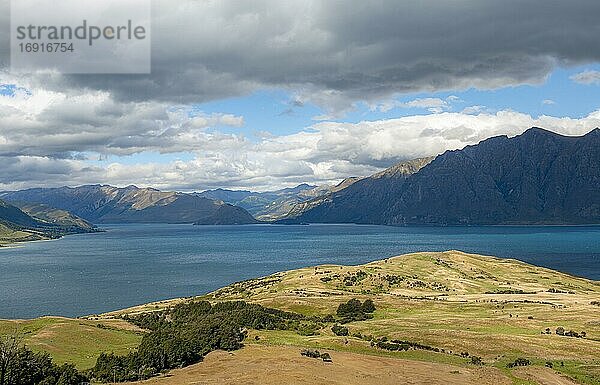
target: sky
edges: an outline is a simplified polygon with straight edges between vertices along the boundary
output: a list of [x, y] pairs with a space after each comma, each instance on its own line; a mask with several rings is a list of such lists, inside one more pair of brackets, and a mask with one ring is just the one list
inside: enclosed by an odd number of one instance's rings
[[372, 174], [400, 161], [443, 153], [498, 135], [517, 136], [534, 125], [565, 135], [582, 135], [600, 126], [600, 32], [599, 1], [512, 0], [334, 1], [265, 0], [261, 1], [206, 0], [152, 1], [152, 72], [147, 75], [72, 75], [53, 70], [17, 74], [10, 71], [9, 16], [7, 0], [0, 0], [0, 190], [90, 184], [132, 185], [182, 191], [199, 191], [219, 187], [265, 191], [304, 183], [333, 184], [346, 177]]

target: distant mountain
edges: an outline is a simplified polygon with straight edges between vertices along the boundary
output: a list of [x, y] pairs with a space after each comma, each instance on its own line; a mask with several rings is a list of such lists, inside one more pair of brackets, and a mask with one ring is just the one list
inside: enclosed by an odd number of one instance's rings
[[400, 164], [373, 176], [359, 181], [339, 192], [295, 207], [284, 222], [290, 223], [307, 222], [345, 222], [402, 225], [549, 224], [573, 224], [600, 223], [600, 130], [596, 129], [584, 136], [568, 137], [538, 128], [531, 128], [518, 137], [497, 136], [460, 150], [446, 152], [433, 160], [427, 159]]
[[0, 193], [0, 198], [10, 201], [42, 204], [65, 210], [93, 223], [181, 223], [210, 222], [209, 218], [220, 223], [255, 223], [254, 218], [246, 212], [219, 201], [184, 193], [166, 192], [148, 188], [140, 188], [133, 186], [122, 188], [103, 185], [89, 185], [72, 188], [68, 187], [54, 188], [39, 188], [10, 192]]
[[348, 178], [336, 186], [317, 186], [306, 184], [301, 184], [295, 187], [273, 191], [261, 192], [254, 192], [242, 190], [227, 190], [223, 189], [209, 190], [199, 193], [195, 193], [195, 195], [213, 199], [218, 199], [230, 204], [244, 208], [258, 219], [265, 221], [273, 221], [286, 216], [295, 205], [299, 204], [344, 188], [361, 178]]
[[211, 215], [200, 219], [193, 224], [198, 225], [234, 225], [253, 224], [259, 222], [243, 208], [228, 204], [223, 204]]
[[72, 226], [91, 230], [95, 228], [95, 226], [89, 222], [81, 218], [74, 215], [66, 210], [56, 209], [44, 204], [13, 202], [14, 205], [30, 216], [45, 223], [54, 224], [61, 226], [68, 227]]
[[64, 211], [53, 209], [49, 207], [29, 206], [24, 210], [21, 209], [4, 201], [0, 200], [0, 244], [34, 240], [49, 239], [58, 237], [69, 234], [89, 232], [97, 231], [94, 226]]
[[384, 171], [367, 178], [356, 178], [345, 180], [337, 186], [328, 194], [295, 205], [281, 222], [288, 223], [309, 222], [320, 223], [382, 223], [379, 219], [383, 217], [385, 204], [397, 194], [407, 178], [431, 162], [433, 157], [417, 159], [400, 163]]

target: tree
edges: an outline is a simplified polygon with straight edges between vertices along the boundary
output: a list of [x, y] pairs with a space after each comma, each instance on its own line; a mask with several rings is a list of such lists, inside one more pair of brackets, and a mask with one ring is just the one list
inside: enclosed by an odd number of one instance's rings
[[325, 362], [332, 362], [332, 359], [329, 353], [325, 352], [320, 355], [321, 359]]
[[7, 376], [11, 367], [17, 359], [22, 341], [22, 336], [16, 332], [12, 333], [12, 334], [0, 337], [0, 385], [8, 385], [8, 380]]
[[365, 320], [373, 317], [371, 314], [375, 310], [375, 306], [373, 302], [369, 299], [362, 303], [357, 299], [353, 298], [348, 301], [348, 302], [340, 304], [337, 309], [337, 315], [341, 320], [342, 323]]
[[361, 307], [363, 312], [366, 313], [372, 313], [376, 310], [373, 301], [370, 299], [366, 299], [368, 300], [365, 300]]
[[334, 325], [333, 325], [331, 329], [334, 334], [338, 336], [348, 336], [349, 334], [349, 329], [346, 327], [336, 324]]

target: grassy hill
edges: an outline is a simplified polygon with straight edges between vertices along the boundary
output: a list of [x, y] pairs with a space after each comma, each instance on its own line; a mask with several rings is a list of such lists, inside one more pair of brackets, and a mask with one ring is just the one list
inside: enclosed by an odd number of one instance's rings
[[[259, 349], [266, 362], [283, 347], [294, 348], [309, 347], [330, 351], [335, 362], [336, 352], [365, 356], [388, 357], [424, 363], [455, 366], [457, 370], [476, 370], [470, 362], [472, 356], [482, 357], [485, 368], [509, 383], [520, 384], [557, 383], [559, 376], [566, 385], [573, 382], [560, 376], [564, 374], [578, 383], [600, 384], [600, 307], [596, 304], [600, 299], [600, 283], [511, 260], [450, 251], [442, 253], [419, 253], [401, 256], [358, 266], [325, 265], [279, 273], [267, 277], [236, 283], [199, 298], [214, 301], [244, 300], [279, 309], [310, 315], [334, 314], [338, 305], [352, 298], [373, 300], [377, 308], [372, 319], [347, 323], [349, 336], [335, 336], [328, 325], [313, 335], [304, 336], [292, 331], [251, 331], [245, 349]], [[193, 300], [189, 298], [158, 302], [102, 315], [98, 319], [106, 319], [163, 309], [178, 303]], [[437, 349], [437, 351], [417, 348], [399, 352], [379, 348], [370, 342], [383, 338], [409, 341]], [[555, 334], [558, 327], [586, 334], [585, 339]], [[533, 364], [525, 368], [507, 368], [518, 358], [526, 358]], [[182, 370], [183, 376], [194, 370], [202, 372], [211, 368], [198, 369], [202, 364], [197, 367]]]
[[[100, 352], [113, 352], [123, 355], [137, 348], [144, 331], [120, 318], [172, 308], [176, 304], [201, 300], [216, 302], [240, 300], [311, 316], [335, 315], [338, 305], [354, 298], [361, 300], [371, 299], [377, 306], [372, 318], [343, 324], [348, 330], [348, 336], [335, 335], [332, 330], [333, 322], [320, 325], [317, 330], [249, 330], [242, 350], [228, 353], [212, 352], [202, 362], [150, 380], [150, 384], [170, 385], [202, 381], [206, 383], [317, 383], [342, 384], [395, 383], [400, 377], [414, 383], [441, 384], [600, 384], [600, 283], [516, 261], [450, 251], [442, 253], [415, 253], [357, 266], [325, 265], [289, 271], [233, 284], [204, 296], [163, 301], [81, 319], [45, 318], [28, 321], [0, 321], [0, 334], [9, 333], [17, 327], [26, 334], [26, 343], [35, 350], [47, 350], [59, 363], [74, 362], [80, 369], [92, 367]], [[333, 364], [300, 356], [300, 349], [311, 348], [330, 353]], [[530, 365], [511, 368], [509, 364], [520, 358], [529, 360]], [[394, 351], [395, 339], [411, 345], [407, 350]], [[578, 333], [579, 337], [556, 334], [558, 328]]]

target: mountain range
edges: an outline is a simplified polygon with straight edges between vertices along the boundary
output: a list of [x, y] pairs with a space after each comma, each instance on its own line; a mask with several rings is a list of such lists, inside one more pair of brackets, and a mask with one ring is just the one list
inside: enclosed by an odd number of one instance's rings
[[280, 219], [287, 215], [296, 205], [318, 198], [347, 187], [361, 178], [351, 177], [334, 186], [325, 185], [317, 186], [304, 183], [292, 188], [287, 188], [274, 191], [260, 192], [221, 189], [209, 190], [195, 194], [207, 198], [220, 200], [230, 204], [244, 208], [257, 219], [263, 221], [272, 221]]
[[164, 192], [150, 188], [139, 188], [135, 186], [120, 188], [104, 185], [87, 185], [79, 187], [39, 188], [0, 193], [0, 198], [12, 202], [26, 202], [47, 205], [51, 207], [64, 210], [93, 223], [187, 223], [220, 224], [248, 224], [257, 222], [248, 212], [223, 202], [189, 194], [174, 192]]
[[600, 223], [600, 129], [596, 129], [583, 136], [564, 136], [538, 128], [532, 128], [517, 137], [497, 136], [459, 150], [447, 151], [441, 155], [402, 162], [369, 177], [351, 177], [334, 186], [317, 186], [304, 184], [291, 188], [265, 192], [242, 191], [219, 189], [195, 193], [165, 192], [150, 188], [127, 187], [121, 188], [104, 185], [89, 185], [77, 187], [38, 188], [0, 193], [0, 234], [19, 231], [27, 238], [29, 233], [50, 235], [94, 230], [92, 223], [189, 223], [209, 225], [250, 224], [265, 222], [286, 224], [309, 223], [345, 223], [399, 225], [496, 225], [523, 224], [579, 224]]
[[280, 223], [353, 223], [399, 225], [487, 225], [510, 224], [575, 224], [600, 223], [600, 129], [596, 129], [583, 136], [575, 137], [561, 135], [538, 128], [532, 128], [517, 137], [497, 136], [460, 150], [447, 151], [434, 159], [426, 158], [399, 164], [383, 172], [361, 180], [339, 191], [296, 206]]

